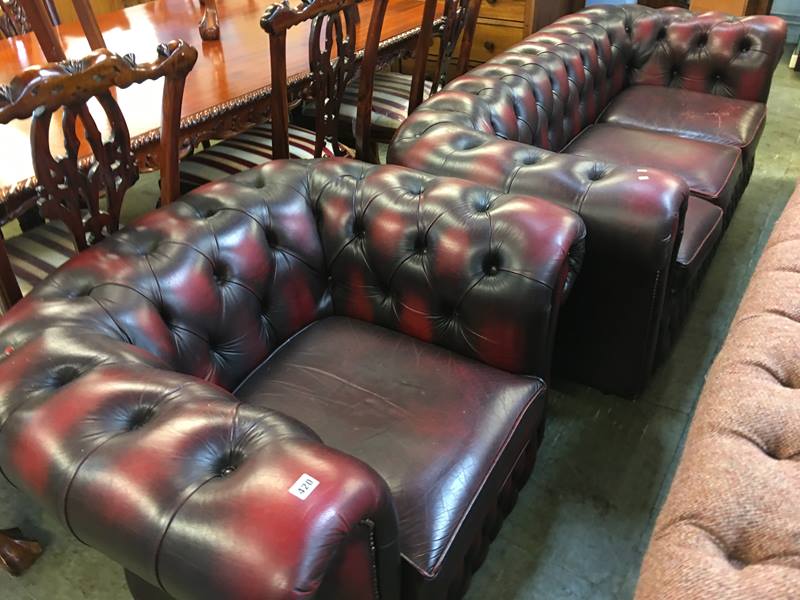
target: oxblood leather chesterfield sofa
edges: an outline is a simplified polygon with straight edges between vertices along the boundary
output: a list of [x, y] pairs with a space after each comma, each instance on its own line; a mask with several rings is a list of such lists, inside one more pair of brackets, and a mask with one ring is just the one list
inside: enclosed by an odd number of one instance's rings
[[572, 212], [543, 201], [499, 193], [468, 182], [433, 177], [397, 167], [376, 167], [349, 160], [318, 161], [278, 161], [200, 188], [75, 257], [18, 304], [0, 322], [0, 468], [7, 479], [42, 504], [77, 537], [124, 565], [135, 598], [237, 599], [242, 598], [443, 598], [460, 596], [532, 468], [544, 423], [546, 377], [558, 313], [581, 259], [584, 224]]
[[726, 340], [710, 370], [691, 425], [682, 458], [645, 555], [636, 596], [637, 600], [704, 600], [708, 598], [747, 600], [790, 600], [798, 597], [800, 578], [800, 506], [796, 500], [800, 482], [797, 461], [800, 451], [800, 246], [800, 191], [798, 187], [771, 235], [733, 322]]
[[733, 18], [719, 13], [696, 15], [681, 9], [660, 9], [632, 5], [596, 7], [565, 17], [457, 79], [417, 108], [395, 135], [388, 161], [433, 173], [463, 177], [503, 190], [534, 195], [573, 209], [584, 218], [587, 228], [586, 262], [574, 293], [563, 310], [554, 367], [568, 376], [610, 392], [633, 396], [644, 387], [657, 356], [669, 348], [698, 282], [753, 170], [755, 149], [764, 126], [768, 94], [773, 72], [783, 52], [787, 24], [776, 17]]

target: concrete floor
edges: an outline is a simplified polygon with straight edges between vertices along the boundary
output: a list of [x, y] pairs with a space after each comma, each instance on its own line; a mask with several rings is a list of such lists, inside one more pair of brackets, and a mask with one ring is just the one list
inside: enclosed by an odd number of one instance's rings
[[[759, 255], [800, 174], [800, 75], [789, 71], [783, 62], [777, 71], [769, 103], [769, 119], [758, 152], [755, 174], [700, 290], [688, 322], [668, 361], [661, 366], [644, 395], [634, 403], [568, 382], [556, 382], [551, 398], [548, 429], [534, 473], [490, 550], [486, 563], [474, 577], [467, 599], [625, 599], [633, 597], [640, 562], [658, 509], [669, 487], [705, 373], [721, 345]], [[45, 554], [30, 572], [19, 580], [0, 574], [0, 600], [113, 600], [129, 598], [119, 566], [71, 538], [60, 525], [45, 516], [10, 487], [0, 483], [0, 524], [20, 524], [48, 546]], [[143, 199], [154, 189], [155, 179], [148, 176], [139, 187]], [[132, 206], [144, 207], [144, 202], [131, 202]]]

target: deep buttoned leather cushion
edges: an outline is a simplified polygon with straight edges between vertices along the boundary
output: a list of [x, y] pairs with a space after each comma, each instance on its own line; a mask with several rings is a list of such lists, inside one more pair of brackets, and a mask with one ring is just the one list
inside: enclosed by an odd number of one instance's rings
[[[5, 350], [0, 355], [0, 416], [4, 425], [0, 437], [0, 462], [4, 476], [37, 500], [82, 542], [89, 544], [176, 598], [191, 600], [253, 597], [284, 597], [296, 585], [312, 590], [319, 588], [330, 568], [331, 548], [370, 525], [376, 554], [385, 556], [380, 569], [384, 585], [396, 586], [396, 515], [385, 483], [363, 463], [323, 445], [308, 427], [275, 411], [247, 406], [217, 386], [171, 371], [146, 351], [114, 339], [75, 312], [71, 319], [88, 330], [76, 331], [64, 313], [61, 326], [46, 329], [26, 343], [7, 344], [14, 331], [1, 331]], [[286, 492], [300, 474], [312, 471], [326, 484], [323, 492], [302, 503]], [[361, 568], [377, 568], [366, 559]]]
[[705, 267], [713, 254], [714, 250], [722, 235], [724, 218], [722, 209], [706, 200], [695, 196], [690, 196], [688, 201], [683, 233], [679, 247], [674, 270], [671, 274], [670, 286], [675, 289], [681, 289], [687, 286]]
[[313, 323], [282, 346], [233, 393], [246, 404], [278, 410], [310, 426], [327, 445], [361, 459], [375, 469], [389, 485], [399, 517], [400, 549], [405, 562], [403, 578], [421, 591], [417, 597], [441, 598], [464, 561], [467, 550], [482, 526], [487, 503], [497, 503], [498, 490], [539, 426], [543, 416], [545, 387], [540, 380], [512, 375], [417, 340], [374, 325], [342, 317], [332, 317]]
[[[763, 15], [739, 18], [717, 12], [698, 14], [679, 8], [653, 9], [644, 5], [596, 6], [565, 16], [530, 37], [528, 41], [560, 42], [574, 47], [576, 51], [575, 65], [584, 67], [584, 74], [564, 61], [571, 85], [568, 94], [559, 94], [555, 101], [561, 108], [562, 119], [550, 122], [555, 129], [550, 139], [566, 142], [578, 131], [592, 122], [607, 103], [628, 86], [639, 84], [681, 89], [757, 102], [766, 102], [774, 70], [782, 57], [787, 28], [784, 19]], [[551, 72], [551, 78], [563, 71], [562, 67]], [[515, 52], [515, 46], [507, 52]]]
[[588, 127], [567, 146], [566, 152], [592, 159], [608, 161], [612, 163], [653, 168], [678, 175], [686, 181], [692, 192], [711, 201], [727, 212], [732, 212], [741, 189], [742, 166], [741, 151], [735, 147], [679, 137], [673, 135], [604, 123]]
[[637, 85], [624, 90], [609, 105], [600, 117], [600, 121], [636, 128], [660, 132], [694, 139], [739, 147], [742, 151], [744, 164], [751, 164], [757, 144], [764, 127], [766, 116], [766, 104], [674, 88], [666, 88], [659, 86]]
[[[470, 182], [435, 177], [393, 166], [381, 167], [349, 160], [323, 159], [316, 161], [276, 161], [207, 186], [148, 215], [67, 262], [6, 314], [0, 322], [0, 467], [4, 476], [55, 515], [80, 539], [107, 554], [144, 579], [180, 598], [290, 597], [297, 589], [320, 595], [396, 597], [401, 586], [395, 508], [385, 481], [363, 462], [321, 443], [310, 427], [275, 411], [243, 404], [229, 393], [279, 346], [310, 323], [336, 314], [360, 319], [509, 371], [547, 372], [558, 312], [580, 264], [584, 227], [574, 213], [534, 198], [499, 193]], [[294, 481], [311, 472], [320, 473], [320, 488], [304, 503], [287, 492]], [[501, 496], [525, 479], [518, 476], [489, 488]]]
[[459, 122], [466, 127], [559, 152], [577, 134], [595, 121], [609, 103], [626, 88], [638, 84], [687, 89], [696, 92], [764, 103], [768, 95], [773, 71], [781, 59], [787, 24], [781, 18], [765, 16], [733, 18], [718, 12], [698, 16], [681, 9], [655, 9], [638, 5], [592, 7], [564, 17], [453, 81], [424, 104], [427, 110], [440, 110], [442, 121]]

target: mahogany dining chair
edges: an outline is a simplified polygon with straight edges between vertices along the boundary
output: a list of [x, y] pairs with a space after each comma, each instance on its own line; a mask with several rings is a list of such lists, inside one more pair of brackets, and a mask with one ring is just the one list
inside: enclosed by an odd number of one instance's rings
[[[373, 106], [370, 118], [373, 143], [389, 143], [398, 128], [422, 101], [439, 90], [448, 81], [448, 75], [458, 76], [466, 72], [480, 8], [481, 0], [445, 0], [443, 20], [434, 31], [434, 17], [438, 0], [426, 0], [419, 35], [414, 53], [412, 74], [386, 70], [375, 73]], [[346, 90], [341, 109], [343, 132], [352, 130], [351, 123], [356, 114], [358, 81], [356, 80]], [[429, 73], [428, 59], [434, 36], [440, 39], [431, 79], [425, 78]], [[313, 114], [317, 107], [312, 103], [307, 103], [303, 109], [304, 115]], [[459, 46], [455, 72], [450, 69], [456, 46]]]
[[[55, 28], [59, 21], [52, 19], [50, 10], [44, 0], [12, 0], [20, 2], [28, 19], [29, 25], [29, 30], [33, 32], [47, 60], [53, 62], [65, 60], [65, 54]], [[96, 50], [105, 47], [105, 42], [94, 12], [89, 0], [72, 0], [75, 11], [81, 26], [92, 50]], [[52, 0], [47, 0], [48, 4]]]
[[[131, 56], [121, 57], [105, 49], [95, 50], [84, 59], [65, 61], [27, 68], [6, 86], [0, 86], [0, 125], [16, 119], [32, 119], [32, 152], [38, 187], [40, 210], [46, 219], [63, 221], [72, 233], [77, 251], [117, 229], [123, 196], [138, 178], [138, 168], [131, 149], [127, 126], [111, 89], [164, 78], [161, 142], [162, 203], [168, 203], [178, 196], [178, 128], [184, 83], [197, 58], [197, 50], [179, 40], [159, 45], [157, 61], [138, 65]], [[25, 538], [19, 529], [0, 530], [0, 567], [13, 575], [19, 575], [32, 565], [42, 552], [40, 543]], [[0, 231], [0, 308], [7, 308], [21, 298], [21, 293]], [[67, 155], [55, 157], [49, 143], [50, 124], [57, 112], [61, 117]], [[111, 137], [104, 141], [93, 119], [84, 119], [89, 101], [97, 101], [111, 127]], [[78, 160], [79, 130], [91, 148], [93, 155], [89, 160]], [[100, 198], [104, 193], [109, 209], [101, 209]], [[39, 234], [34, 230], [17, 237]]]
[[[224, 140], [181, 161], [180, 172], [181, 191], [185, 193], [203, 184], [253, 167], [272, 159], [350, 156], [373, 161], [370, 123], [374, 74], [377, 68], [378, 54], [382, 27], [388, 0], [373, 0], [365, 48], [361, 61], [354, 149], [340, 143], [337, 124], [344, 93], [357, 74], [356, 27], [359, 21], [358, 0], [313, 0], [294, 8], [282, 3], [267, 8], [260, 22], [269, 39], [272, 90], [271, 95], [270, 120]], [[316, 113], [313, 131], [290, 122], [289, 112], [290, 99], [287, 75], [286, 38], [287, 30], [310, 20], [308, 51], [312, 94], [321, 110]]]
[[[0, 0], [0, 39], [12, 37], [26, 33], [32, 29], [22, 0]], [[60, 18], [57, 10], [52, 0], [45, 0], [45, 6], [48, 14], [49, 22], [55, 25], [60, 24]]]
[[[161, 203], [166, 204], [177, 198], [179, 192], [178, 175], [179, 146], [178, 130], [185, 79], [197, 59], [197, 50], [181, 41], [159, 45], [157, 61], [137, 64], [132, 56], [120, 57], [101, 47], [82, 60], [66, 61], [28, 68], [6, 86], [0, 87], [0, 125], [14, 120], [32, 118], [31, 148], [37, 187], [39, 212], [48, 221], [59, 221], [65, 225], [78, 251], [117, 229], [125, 192], [138, 180], [138, 168], [130, 147], [130, 138], [125, 119], [114, 97], [112, 86], [127, 87], [135, 83], [164, 78], [160, 145]], [[0, 305], [7, 307], [15, 303], [22, 295], [4, 243], [0, 235]], [[50, 124], [56, 114], [61, 121], [66, 155], [60, 157], [50, 146]], [[87, 106], [90, 101], [99, 104], [99, 113], [108, 123], [111, 135], [104, 139]], [[79, 149], [82, 138], [92, 150], [92, 155], [79, 160]], [[36, 228], [8, 242], [19, 243], [17, 238], [37, 235]], [[100, 198], [105, 198], [105, 208]]]

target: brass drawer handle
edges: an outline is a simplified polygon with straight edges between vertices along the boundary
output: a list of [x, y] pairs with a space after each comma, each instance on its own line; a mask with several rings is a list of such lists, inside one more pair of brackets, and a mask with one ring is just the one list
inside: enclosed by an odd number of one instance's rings
[[494, 42], [490, 41], [485, 41], [483, 45], [485, 49], [489, 52], [494, 52], [495, 48], [495, 46]]

